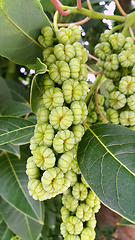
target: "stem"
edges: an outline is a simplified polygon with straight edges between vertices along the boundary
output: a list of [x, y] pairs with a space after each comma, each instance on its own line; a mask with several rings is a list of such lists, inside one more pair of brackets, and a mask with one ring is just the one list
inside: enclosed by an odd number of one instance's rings
[[132, 26], [135, 22], [135, 12], [130, 13], [128, 16], [127, 14], [127, 18], [125, 22], [125, 27], [124, 27], [122, 32], [125, 36], [128, 35], [129, 31], [129, 27], [133, 27]]
[[99, 59], [95, 57], [89, 53], [88, 54], [89, 58], [90, 57], [96, 61]]
[[[90, 18], [86, 17], [86, 18], [80, 21], [76, 22], [73, 23], [76, 25], [81, 25], [87, 22], [87, 20], [88, 22]], [[61, 27], [68, 26], [72, 23], [58, 23], [57, 26]]]
[[99, 108], [97, 98], [97, 89], [96, 87], [94, 96], [95, 102], [95, 104], [98, 112], [102, 118], [107, 124], [108, 122], [108, 121], [103, 115]]
[[53, 23], [55, 32], [59, 31], [58, 30], [57, 22], [59, 14], [59, 12], [57, 10], [54, 15]]
[[79, 11], [82, 7], [81, 2], [81, 0], [77, 0], [77, 8]]
[[125, 24], [123, 23], [121, 24], [120, 24], [112, 28], [111, 31], [112, 32], [116, 31], [123, 27], [124, 27]]
[[78, 8], [66, 6], [61, 6], [61, 9], [64, 10], [69, 10], [71, 14], [72, 13], [76, 13], [80, 14], [85, 15], [90, 18], [95, 19], [108, 19], [121, 22], [125, 22], [126, 18], [127, 17], [122, 16], [112, 15], [106, 15], [102, 13], [96, 12], [93, 10], [88, 10], [84, 8], [82, 8], [79, 10], [76, 9]]
[[87, 0], [87, 3], [89, 10], [93, 10], [91, 5], [90, 0]]
[[85, 99], [85, 103], [87, 104], [87, 101], [88, 103], [90, 97], [94, 91], [97, 87], [101, 80], [103, 75], [103, 70], [97, 77], [96, 79], [91, 86], [90, 90], [87, 95]]
[[115, 3], [120, 12], [123, 16], [126, 16], [127, 15], [121, 6], [118, 0], [115, 0]]

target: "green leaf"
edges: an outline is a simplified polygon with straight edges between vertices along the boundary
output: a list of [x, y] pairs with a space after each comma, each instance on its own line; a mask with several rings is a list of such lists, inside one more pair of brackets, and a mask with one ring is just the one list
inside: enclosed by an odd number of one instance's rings
[[7, 84], [10, 90], [11, 96], [12, 94], [12, 99], [15, 101], [21, 101], [19, 102], [29, 103], [29, 93], [28, 89], [26, 89], [24, 85], [20, 83], [14, 81], [8, 80], [6, 80], [6, 84]]
[[125, 219], [122, 219], [121, 221], [116, 224], [116, 225], [123, 226], [124, 225], [125, 226], [130, 225], [134, 225], [134, 224], [130, 222]]
[[40, 74], [44, 74], [46, 72], [47, 68], [47, 66], [43, 63], [41, 61], [38, 57], [37, 59], [36, 66], [36, 70], [35, 75], [32, 81], [31, 89], [30, 102], [31, 108], [34, 114], [35, 113], [36, 113], [39, 107], [39, 102], [41, 94], [41, 92], [40, 88], [39, 83], [41, 79]]
[[33, 122], [23, 119], [15, 117], [7, 117], [2, 116], [1, 118], [0, 116], [0, 127], [1, 125], [0, 134], [0, 147], [1, 147], [5, 144], [10, 143], [18, 145], [22, 145], [28, 143], [33, 134], [35, 125], [34, 126]]
[[0, 150], [5, 151], [7, 152], [15, 155], [19, 158], [20, 158], [20, 147], [18, 145], [14, 145], [10, 143], [6, 144], [5, 144], [1, 146], [0, 145]]
[[0, 114], [3, 113], [3, 112], [7, 107], [12, 100], [12, 97], [9, 89], [4, 79], [0, 76]]
[[3, 240], [10, 240], [13, 234], [12, 232], [4, 221], [0, 224], [0, 239]]
[[40, 34], [41, 28], [45, 26], [51, 26], [50, 22], [48, 18], [44, 13], [41, 5], [38, 0], [13, 0], [15, 1], [9, 0], [0, 0], [0, 21], [1, 25], [0, 38], [0, 55], [5, 57], [18, 64], [24, 65], [31, 64], [35, 63], [37, 57], [42, 57], [42, 49], [41, 45], [37, 41]]
[[19, 116], [17, 117], [23, 116], [31, 112], [31, 109], [29, 104], [24, 103], [16, 101], [11, 101], [11, 102], [5, 110], [2, 115], [17, 116]]
[[34, 200], [29, 194], [27, 188], [28, 178], [26, 174], [26, 161], [28, 157], [26, 154], [22, 153], [22, 156], [20, 160], [15, 156], [10, 154], [5, 153], [0, 158], [0, 193], [2, 197], [5, 201], [0, 204], [3, 217], [11, 230], [24, 239], [36, 239], [42, 228], [44, 207], [43, 203]]
[[93, 126], [86, 131], [79, 145], [78, 152], [78, 162], [80, 169], [86, 180], [90, 186], [97, 195], [102, 202], [111, 209], [119, 214], [131, 222], [135, 223], [135, 196], [134, 192], [135, 186], [135, 132], [125, 127], [119, 125], [107, 124], [100, 124]]
[[[32, 218], [29, 217], [21, 211], [13, 206], [14, 205], [9, 204], [1, 198], [0, 200], [0, 204], [2, 209], [2, 213], [5, 221], [11, 230], [17, 234], [21, 239], [26, 240], [37, 240], [37, 238], [42, 229], [42, 224]], [[4, 239], [4, 240], [8, 240], [11, 238], [6, 238], [8, 239]]]
[[56, 9], [53, 3], [49, 0], [40, 0], [41, 3], [45, 11], [54, 12], [55, 12]]

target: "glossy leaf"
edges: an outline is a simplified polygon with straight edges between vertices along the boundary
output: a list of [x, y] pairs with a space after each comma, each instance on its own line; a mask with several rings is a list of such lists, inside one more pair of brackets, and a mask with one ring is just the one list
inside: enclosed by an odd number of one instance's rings
[[19, 116], [17, 117], [23, 116], [31, 112], [31, 109], [29, 104], [24, 103], [16, 101], [11, 101], [7, 108], [5, 110], [2, 115], [13, 116]]
[[7, 85], [5, 80], [0, 76], [0, 114], [3, 113], [3, 112], [7, 107], [12, 100], [12, 97], [9, 89]]
[[11, 230], [24, 239], [35, 239], [38, 235], [42, 228], [43, 220], [43, 214], [44, 208], [42, 203], [38, 201], [33, 200], [33, 199], [29, 194], [27, 188], [28, 178], [26, 174], [26, 161], [28, 156], [23, 153], [22, 152], [20, 161], [16, 156], [5, 153], [0, 158], [0, 193], [2, 197], [5, 201], [2, 201], [2, 205], [1, 210], [4, 218]]
[[15, 117], [7, 117], [2, 116], [1, 118], [0, 116], [0, 147], [1, 147], [5, 144], [10, 143], [18, 145], [22, 145], [28, 143], [33, 134], [35, 125], [34, 126], [33, 122], [23, 119]]
[[18, 101], [26, 103], [29, 103], [29, 92], [23, 84], [14, 81], [8, 80], [6, 80], [6, 84], [8, 85], [10, 92], [12, 96], [12, 98], [14, 101]]
[[[2, 213], [5, 221], [11, 230], [17, 234], [21, 239], [26, 240], [37, 240], [37, 238], [42, 229], [42, 224], [32, 218], [29, 217], [21, 211], [12, 205], [5, 201], [1, 198], [0, 200], [0, 204], [2, 208]], [[4, 240], [9, 240], [10, 238], [6, 239]]]
[[11, 239], [11, 238], [13, 234], [12, 232], [4, 221], [0, 224], [0, 239], [3, 240], [7, 240]]
[[90, 127], [92, 129], [87, 130], [84, 135], [79, 145], [78, 152], [78, 162], [80, 169], [86, 180], [90, 186], [104, 204], [131, 222], [135, 223], [135, 196], [134, 192], [135, 186], [135, 132], [125, 127], [119, 125], [107, 124], [101, 124]]
[[39, 84], [41, 79], [41, 78], [40, 74], [41, 75], [45, 73], [47, 69], [47, 66], [43, 63], [41, 61], [38, 57], [37, 59], [36, 66], [36, 70], [35, 75], [32, 81], [31, 89], [30, 102], [31, 108], [34, 114], [35, 113], [36, 113], [39, 107], [39, 102], [41, 94], [41, 92]]
[[18, 145], [14, 145], [10, 143], [6, 144], [5, 144], [1, 146], [0, 145], [0, 150], [5, 151], [14, 155], [15, 155], [20, 158], [20, 147]]
[[0, 38], [0, 55], [1, 55], [11, 60], [16, 63], [24, 65], [31, 64], [35, 63], [37, 57], [42, 57], [42, 49], [41, 45], [37, 41], [40, 34], [41, 28], [45, 26], [51, 26], [47, 16], [44, 13], [42, 6], [38, 0], [28, 0], [30, 1], [24, 0], [0, 0], [0, 21], [1, 25]]

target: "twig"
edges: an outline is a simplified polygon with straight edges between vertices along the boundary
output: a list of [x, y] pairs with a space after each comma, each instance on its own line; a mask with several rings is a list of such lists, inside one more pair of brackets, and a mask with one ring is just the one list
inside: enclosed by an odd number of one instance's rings
[[97, 89], [96, 87], [94, 94], [95, 104], [98, 112], [103, 120], [107, 123], [108, 123], [108, 121], [103, 115], [99, 108], [97, 98]]
[[86, 64], [86, 66], [94, 75], [98, 75], [98, 74], [102, 73], [102, 70], [101, 70], [97, 72], [96, 72]]
[[26, 120], [29, 115], [29, 113], [27, 113], [24, 118], [24, 120], [25, 118]]
[[65, 16], [69, 15], [70, 11], [69, 10], [63, 11], [61, 8], [61, 6], [63, 6], [61, 2], [58, 0], [51, 0], [52, 2], [55, 6], [57, 10], [61, 15]]
[[133, 40], [134, 41], [135, 41], [135, 37], [131, 27], [129, 27], [129, 31], [131, 36]]
[[89, 10], [93, 11], [91, 10], [93, 10], [91, 5], [90, 0], [87, 0], [87, 3]]
[[115, 5], [116, 3], [117, 7], [122, 15], [125, 16], [127, 16], [126, 12], [124, 11], [120, 4], [118, 0], [115, 0]]
[[81, 2], [81, 0], [77, 0], [77, 8], [79, 11], [82, 7]]
[[[76, 22], [73, 23], [76, 25], [81, 25], [87, 22], [87, 20], [88, 22], [90, 18], [86, 17], [86, 18], [80, 21]], [[57, 26], [60, 27], [64, 27], [65, 25], [65, 27], [70, 25], [72, 23], [58, 23]]]
[[88, 56], [97, 61], [99, 59], [95, 57], [89, 53], [88, 52]]

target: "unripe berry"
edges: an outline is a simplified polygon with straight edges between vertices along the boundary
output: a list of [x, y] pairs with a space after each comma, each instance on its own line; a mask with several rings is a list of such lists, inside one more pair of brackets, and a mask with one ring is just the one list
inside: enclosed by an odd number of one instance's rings
[[59, 107], [53, 108], [53, 109], [50, 114], [49, 117], [50, 123], [54, 128], [55, 129], [67, 129], [72, 125], [73, 119], [73, 114], [71, 110], [67, 107], [63, 106], [64, 107]]
[[81, 220], [80, 221], [77, 217], [73, 216], [71, 216], [67, 219], [69, 220], [66, 222], [67, 231], [71, 234], [78, 235], [82, 232], [83, 228], [83, 224]]
[[[56, 62], [50, 65], [49, 68], [49, 73], [50, 77], [52, 80], [60, 85], [66, 80], [70, 77], [70, 69], [68, 63], [64, 61], [56, 61]], [[71, 60], [72, 62], [72, 59]]]
[[53, 143], [54, 150], [58, 153], [63, 153], [63, 152], [71, 150], [74, 147], [75, 143], [75, 138], [73, 132], [68, 130], [62, 130], [58, 131], [54, 138]]
[[82, 183], [76, 183], [73, 187], [72, 192], [73, 196], [77, 199], [83, 201], [84, 201], [87, 197], [88, 192], [86, 186]]
[[120, 109], [125, 106], [126, 102], [126, 99], [124, 94], [122, 94], [118, 91], [114, 91], [110, 93], [109, 98], [110, 99], [109, 102], [110, 106], [115, 109]]

